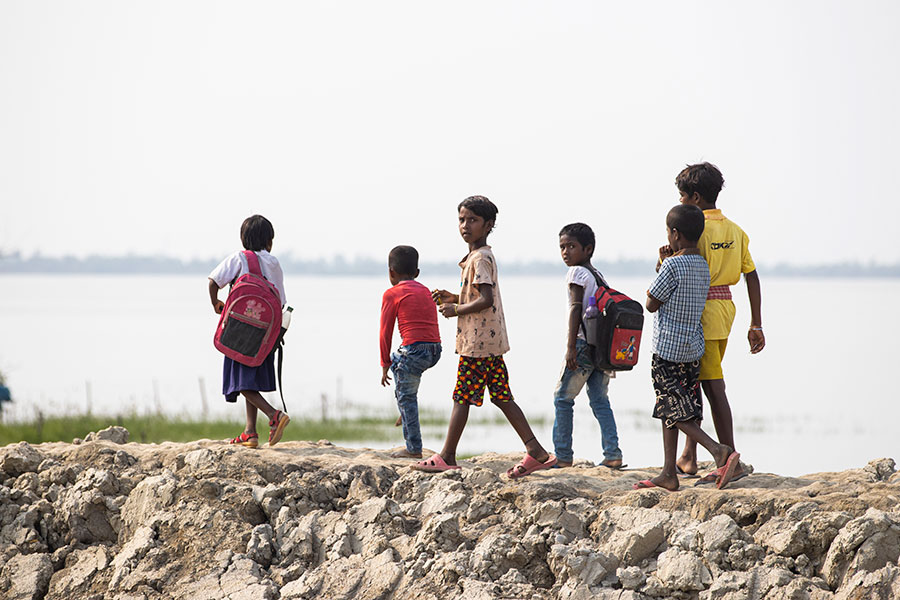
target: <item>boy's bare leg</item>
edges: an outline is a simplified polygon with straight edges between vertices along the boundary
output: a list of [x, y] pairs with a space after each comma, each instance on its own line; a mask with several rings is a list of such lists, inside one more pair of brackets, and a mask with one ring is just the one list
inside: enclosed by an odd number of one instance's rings
[[452, 466], [456, 465], [456, 452], [460, 438], [467, 422], [470, 405], [465, 403], [454, 402], [449, 423], [447, 436], [442, 450], [440, 454], [446, 463]]
[[[709, 404], [714, 425], [719, 442], [734, 449], [733, 419], [732, 414], [725, 390], [725, 379], [701, 380], [701, 386]], [[681, 456], [675, 464], [686, 473], [693, 474], [697, 473], [697, 441], [688, 436]], [[742, 473], [742, 469], [739, 465], [735, 471], [736, 475]]]
[[257, 410], [262, 411], [270, 421], [277, 411], [266, 400], [258, 391], [246, 390], [241, 392], [245, 397], [247, 408], [247, 422], [245, 430], [248, 433], [256, 433], [256, 428]]
[[734, 449], [726, 444], [718, 443], [702, 430], [697, 419], [692, 421], [680, 422], [676, 424], [677, 428], [691, 438], [708, 450], [714, 459], [717, 467], [724, 465]]
[[664, 464], [661, 473], [650, 480], [655, 485], [671, 491], [676, 491], [679, 487], [679, 483], [676, 470], [676, 459], [679, 429], [677, 428], [667, 428], [663, 421], [662, 426], [664, 457]]
[[509, 422], [513, 427], [526, 447], [526, 451], [531, 457], [540, 462], [546, 462], [549, 458], [549, 454], [537, 440], [524, 414], [518, 405], [512, 400], [505, 402], [494, 402], [492, 398], [492, 402], [500, 408]]

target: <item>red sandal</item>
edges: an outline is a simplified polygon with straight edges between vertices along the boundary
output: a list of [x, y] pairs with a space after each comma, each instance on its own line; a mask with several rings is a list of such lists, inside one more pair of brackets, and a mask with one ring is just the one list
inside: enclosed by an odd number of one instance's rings
[[230, 444], [235, 444], [240, 445], [251, 448], [258, 448], [258, 433], [250, 433], [242, 432], [240, 435], [234, 438], [230, 442]]
[[270, 428], [269, 439], [269, 447], [273, 446], [278, 443], [281, 439], [285, 428], [290, 421], [290, 417], [286, 414], [279, 410], [273, 416], [269, 423]]

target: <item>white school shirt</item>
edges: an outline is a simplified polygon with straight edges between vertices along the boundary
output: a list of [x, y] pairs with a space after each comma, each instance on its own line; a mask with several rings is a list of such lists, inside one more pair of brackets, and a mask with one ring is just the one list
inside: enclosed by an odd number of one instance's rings
[[[596, 280], [590, 270], [582, 266], [573, 266], [568, 269], [566, 279], [567, 301], [568, 299], [568, 289], [570, 284], [574, 284], [584, 288], [584, 293], [582, 303], [582, 320], [584, 317], [584, 312], [588, 306], [588, 298], [594, 295], [598, 288]], [[585, 338], [583, 327], [579, 326], [578, 330], [577, 337], [584, 340]]]
[[[230, 283], [240, 276], [249, 272], [249, 269], [242, 251], [237, 251], [223, 260], [208, 276], [212, 280], [221, 288]], [[266, 250], [256, 251], [263, 276], [278, 289], [283, 306], [287, 303], [283, 280], [283, 272], [277, 259]]]

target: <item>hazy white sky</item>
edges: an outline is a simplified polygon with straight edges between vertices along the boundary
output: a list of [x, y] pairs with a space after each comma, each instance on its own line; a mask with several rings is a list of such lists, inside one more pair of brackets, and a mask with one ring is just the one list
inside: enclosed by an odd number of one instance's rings
[[718, 205], [750, 233], [753, 256], [760, 262], [900, 261], [900, 180], [900, 2], [454, 2], [84, 2], [0, 0], [0, 251], [63, 255], [148, 253], [213, 259], [239, 248], [238, 229], [243, 218], [258, 211], [276, 225], [275, 253], [307, 258], [333, 255], [382, 257], [397, 243], [413, 243], [426, 261], [456, 259], [466, 250], [456, 230], [455, 205], [468, 194], [486, 194], [500, 206], [494, 249], [504, 259], [557, 259], [557, 231], [568, 222], [585, 221], [598, 233], [598, 254], [608, 259], [652, 257], [664, 239], [664, 214], [678, 199], [673, 179], [684, 163], [709, 160], [721, 166], [727, 182]]

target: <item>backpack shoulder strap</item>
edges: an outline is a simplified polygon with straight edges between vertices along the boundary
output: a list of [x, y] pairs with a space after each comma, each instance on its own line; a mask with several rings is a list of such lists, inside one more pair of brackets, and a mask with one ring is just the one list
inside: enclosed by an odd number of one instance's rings
[[244, 250], [243, 255], [247, 262], [249, 272], [255, 275], [262, 276], [263, 275], [258, 257], [255, 252], [248, 250]]
[[588, 266], [590, 267], [586, 267], [592, 274], [598, 286], [598, 291], [600, 288], [604, 288], [608, 289], [609, 287], [605, 280], [600, 273], [593, 268], [593, 266]]

